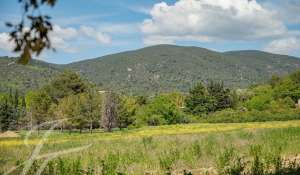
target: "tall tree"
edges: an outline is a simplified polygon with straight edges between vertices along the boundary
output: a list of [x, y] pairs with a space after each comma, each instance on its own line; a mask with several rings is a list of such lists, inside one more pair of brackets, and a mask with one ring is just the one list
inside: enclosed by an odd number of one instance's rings
[[118, 101], [117, 108], [117, 122], [118, 128], [123, 129], [121, 128], [126, 128], [130, 125], [133, 124], [134, 120], [133, 115], [134, 117], [137, 108], [139, 104], [138, 103], [136, 98], [128, 96], [121, 96]]
[[33, 122], [38, 125], [48, 120], [49, 120], [49, 111], [51, 104], [51, 99], [49, 95], [43, 90], [38, 90], [36, 91], [27, 93], [26, 98], [26, 100], [27, 106], [31, 114], [31, 123], [33, 123]]
[[61, 99], [65, 97], [70, 95], [74, 95], [82, 93], [87, 91], [88, 90], [88, 86], [86, 82], [76, 73], [69, 71], [65, 71], [59, 75], [54, 79], [46, 86], [44, 88], [51, 98], [53, 102], [57, 104], [59, 101]]
[[81, 101], [84, 113], [85, 118], [88, 120], [89, 125], [89, 129], [92, 134], [93, 128], [93, 127], [98, 120], [99, 122], [101, 115], [101, 102], [102, 104], [101, 96], [94, 88], [90, 88], [88, 91], [88, 92], [82, 94], [82, 96]]
[[218, 82], [210, 81], [208, 84], [207, 88], [209, 95], [213, 97], [215, 100], [216, 101], [214, 110], [220, 110], [228, 108], [233, 107], [234, 103], [234, 101], [231, 95], [230, 89], [224, 87], [224, 83], [222, 82]]
[[13, 113], [13, 109], [11, 105], [10, 105], [7, 97], [6, 97], [1, 101], [0, 108], [0, 122], [1, 126], [0, 127], [1, 131], [6, 131], [10, 129], [10, 120]]
[[102, 128], [106, 131], [111, 132], [113, 128], [117, 126], [117, 107], [118, 99], [117, 95], [111, 92], [106, 92], [104, 93], [103, 104], [103, 108], [102, 113], [101, 124]]
[[24, 96], [19, 95], [19, 94], [18, 90], [13, 91], [11, 88], [8, 94], [2, 94], [0, 97], [0, 116], [1, 128], [5, 130], [11, 129], [12, 130], [18, 129], [19, 125], [19, 120], [26, 115], [25, 114], [24, 104], [22, 100], [23, 98], [24, 100]]
[[192, 113], [190, 114], [198, 115], [211, 112], [215, 110], [216, 103], [217, 103], [215, 99], [211, 96], [209, 94], [206, 88], [202, 83], [199, 83], [193, 87], [189, 92], [189, 95], [186, 97], [185, 102], [187, 112]]
[[300, 98], [300, 71], [298, 71], [280, 80], [274, 88], [274, 94], [275, 98], [282, 98], [289, 97], [292, 99], [297, 103]]

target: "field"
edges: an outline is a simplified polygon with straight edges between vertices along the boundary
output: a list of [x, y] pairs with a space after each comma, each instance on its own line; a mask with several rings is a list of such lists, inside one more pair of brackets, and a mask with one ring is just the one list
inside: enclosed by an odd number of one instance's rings
[[275, 172], [278, 168], [282, 168], [289, 162], [288, 168], [294, 168], [293, 172], [297, 174], [299, 169], [295, 170], [299, 162], [300, 144], [300, 121], [286, 121], [284, 122], [244, 123], [216, 124], [193, 124], [150, 127], [106, 133], [98, 130], [93, 133], [73, 133], [54, 131], [50, 133], [49, 137], [43, 138], [47, 134], [45, 130], [38, 134], [34, 133], [26, 141], [25, 136], [28, 132], [22, 131], [19, 138], [4, 138], [0, 139], [0, 172], [7, 172], [18, 165], [21, 166], [10, 173], [13, 174], [21, 174], [22, 170], [26, 168], [26, 160], [30, 160], [33, 150], [41, 148], [34, 159], [37, 159], [28, 170], [27, 174], [33, 174], [38, 171], [46, 159], [44, 174], [82, 174], [164, 174], [168, 173], [177, 174], [184, 174], [184, 170], [193, 174], [215, 174], [224, 172], [224, 174], [233, 174], [237, 171], [254, 172], [259, 173], [268, 170]]

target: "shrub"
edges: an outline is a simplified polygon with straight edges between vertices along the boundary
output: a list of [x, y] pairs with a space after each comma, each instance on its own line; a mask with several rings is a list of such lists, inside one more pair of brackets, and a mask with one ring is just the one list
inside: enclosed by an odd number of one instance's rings
[[167, 124], [186, 123], [189, 122], [188, 118], [177, 108], [176, 104], [165, 95], [161, 95], [156, 97], [148, 104], [141, 107], [137, 110], [135, 118], [135, 125], [149, 125], [154, 126], [158, 125]]
[[242, 160], [242, 158], [237, 155], [233, 148], [226, 148], [219, 156], [217, 162], [217, 166], [219, 174], [230, 175], [242, 175], [245, 168], [245, 164]]

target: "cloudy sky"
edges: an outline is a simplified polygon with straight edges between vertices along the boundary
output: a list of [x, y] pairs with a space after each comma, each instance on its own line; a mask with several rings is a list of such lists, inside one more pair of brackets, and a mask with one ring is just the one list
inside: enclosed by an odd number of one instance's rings
[[[282, 54], [287, 54], [300, 57], [300, 0], [177, 0], [97, 0], [59, 0], [54, 8], [43, 8], [42, 13], [51, 15], [54, 28], [51, 37], [52, 44], [57, 52], [46, 51], [38, 58], [53, 63], [67, 63], [114, 53], [122, 51], [131, 50], [158, 44], [172, 44], [203, 47], [218, 51], [253, 49]], [[6, 21], [18, 22], [21, 18], [21, 7], [17, 0], [0, 0], [0, 55], [15, 56], [10, 51], [13, 46], [8, 41], [8, 29], [5, 25]]]

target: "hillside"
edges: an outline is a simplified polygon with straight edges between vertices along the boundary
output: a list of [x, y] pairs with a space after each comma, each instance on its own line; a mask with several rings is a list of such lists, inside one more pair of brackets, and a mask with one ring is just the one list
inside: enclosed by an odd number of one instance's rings
[[174, 90], [179, 90], [186, 91], [197, 81], [219, 80], [224, 81], [225, 85], [232, 87], [246, 87], [253, 84], [262, 83], [269, 80], [273, 74], [282, 75], [292, 72], [300, 68], [300, 59], [293, 57], [283, 55], [279, 55], [258, 51], [234, 51], [221, 53], [197, 47], [188, 47], [169, 45], [159, 45], [132, 51], [124, 52], [69, 64], [65, 65], [56, 65], [34, 60], [30, 65], [24, 66], [15, 64], [7, 66], [11, 59], [0, 59], [0, 71], [1, 89], [8, 86], [18, 87], [24, 90], [37, 87], [50, 79], [55, 74], [63, 69], [70, 69], [79, 73], [100, 87], [106, 89], [111, 89], [132, 94], [153, 93]]
[[59, 72], [59, 66], [52, 64], [36, 60], [31, 61], [28, 65], [25, 66], [14, 63], [16, 60], [16, 58], [0, 57], [0, 92], [2, 91], [6, 91], [10, 88], [18, 89], [22, 91], [39, 87], [53, 78], [55, 74]]
[[196, 47], [187, 47], [168, 45], [158, 45], [134, 51], [125, 52], [70, 64], [67, 67], [79, 72], [98, 85], [103, 87], [126, 92], [133, 93], [153, 92], [175, 90], [180, 90], [187, 91], [196, 81], [222, 80], [227, 86], [234, 87], [246, 87], [250, 85], [267, 81], [273, 74], [282, 75], [286, 74], [300, 68], [300, 59], [288, 56], [272, 54], [259, 51], [235, 51], [222, 53]]

